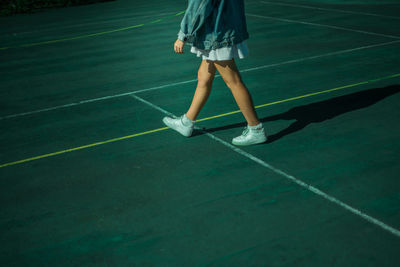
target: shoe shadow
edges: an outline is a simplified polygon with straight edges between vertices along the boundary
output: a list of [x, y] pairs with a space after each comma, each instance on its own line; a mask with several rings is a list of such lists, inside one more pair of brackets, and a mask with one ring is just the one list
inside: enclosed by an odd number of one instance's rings
[[[277, 133], [270, 135], [264, 144], [271, 143], [282, 138], [283, 137], [301, 130], [311, 123], [319, 123], [333, 118], [345, 113], [368, 107], [390, 96], [400, 92], [400, 85], [392, 85], [381, 88], [375, 88], [362, 91], [322, 101], [296, 107], [293, 108], [283, 113], [266, 117], [259, 120], [264, 123], [269, 121], [282, 120], [297, 120], [286, 128]], [[210, 133], [223, 130], [241, 127], [245, 127], [247, 123], [243, 122], [214, 128], [206, 129], [205, 130]], [[197, 131], [196, 135], [201, 135], [201, 132]]]

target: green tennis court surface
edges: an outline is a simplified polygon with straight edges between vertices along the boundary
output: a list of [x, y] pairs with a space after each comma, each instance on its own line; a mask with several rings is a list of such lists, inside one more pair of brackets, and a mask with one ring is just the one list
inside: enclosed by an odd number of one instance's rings
[[396, 1], [246, 1], [249, 57], [236, 61], [244, 81], [252, 95], [258, 115], [267, 130], [268, 140], [265, 144], [237, 148], [229, 144], [232, 138], [240, 134], [246, 123], [229, 90], [219, 75], [215, 78], [210, 98], [199, 116], [195, 135], [188, 139], [165, 127], [161, 120], [167, 114], [180, 115], [187, 111], [196, 86], [197, 70], [201, 61], [185, 47], [183, 55], [174, 54], [173, 47], [187, 1], [117, 1], [0, 18], [0, 107], [0, 183], [1, 189], [0, 236], [1, 240], [0, 261], [1, 266], [398, 266], [400, 246], [399, 120], [400, 116], [400, 4]]

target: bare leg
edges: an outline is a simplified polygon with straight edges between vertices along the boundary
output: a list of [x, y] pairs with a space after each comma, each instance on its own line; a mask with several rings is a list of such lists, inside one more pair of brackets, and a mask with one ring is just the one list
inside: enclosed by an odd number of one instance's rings
[[261, 122], [258, 119], [253, 103], [251, 96], [248, 91], [242, 80], [233, 58], [232, 60], [222, 61], [215, 61], [214, 64], [219, 73], [220, 73], [226, 84], [230, 89], [235, 99], [249, 126], [253, 126], [257, 125]]
[[198, 82], [196, 90], [190, 107], [186, 114], [189, 119], [194, 121], [197, 117], [208, 98], [210, 94], [214, 77], [216, 70], [213, 61], [206, 60], [202, 60], [201, 64], [198, 71]]

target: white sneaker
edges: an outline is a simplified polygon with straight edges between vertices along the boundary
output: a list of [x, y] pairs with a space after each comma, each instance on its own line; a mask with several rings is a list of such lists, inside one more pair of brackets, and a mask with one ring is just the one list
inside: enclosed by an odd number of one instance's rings
[[252, 145], [255, 144], [264, 143], [267, 139], [265, 132], [264, 127], [262, 127], [258, 129], [251, 129], [247, 127], [245, 127], [245, 128], [241, 135], [232, 139], [232, 144], [240, 146]]
[[193, 131], [194, 125], [194, 123], [191, 124], [193, 125], [186, 126], [188, 125], [184, 125], [182, 120], [185, 115], [185, 114], [180, 117], [177, 118], [165, 117], [163, 119], [164, 124], [176, 131], [187, 137], [191, 136]]

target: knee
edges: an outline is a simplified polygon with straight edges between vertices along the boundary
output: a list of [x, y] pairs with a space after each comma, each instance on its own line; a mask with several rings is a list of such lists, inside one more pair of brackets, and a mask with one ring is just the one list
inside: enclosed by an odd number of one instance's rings
[[198, 73], [198, 86], [205, 87], [210, 87], [212, 85], [213, 77], [212, 75], [209, 75], [209, 73], [206, 74], [200, 71]]
[[232, 90], [234, 90], [241, 87], [243, 84], [241, 79], [239, 78], [241, 77], [234, 77], [234, 78], [227, 80], [224, 79], [224, 81], [229, 89]]

